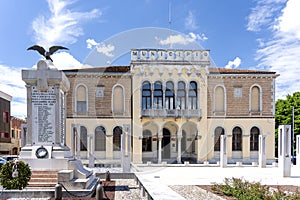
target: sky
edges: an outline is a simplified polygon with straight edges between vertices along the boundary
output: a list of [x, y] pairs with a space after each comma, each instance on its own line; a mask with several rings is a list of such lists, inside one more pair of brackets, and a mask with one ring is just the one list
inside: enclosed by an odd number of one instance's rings
[[28, 0], [24, 1], [16, 0], [0, 0], [0, 90], [12, 96], [11, 109], [11, 115], [22, 118], [26, 118], [26, 89], [21, 77], [21, 69], [31, 69], [42, 57], [35, 51], [27, 51], [28, 47], [37, 44], [43, 46], [46, 50], [53, 45], [60, 45], [70, 49], [57, 51], [52, 57], [55, 66], [59, 69], [64, 69], [88, 67], [97, 67], [113, 65], [130, 65], [129, 51], [136, 48], [185, 49], [203, 49], [210, 50], [212, 65], [219, 68], [252, 69], [273, 71], [280, 75], [276, 80], [276, 99], [284, 99], [286, 95], [299, 91], [300, 85], [300, 0], [228, 0], [224, 1], [216, 0], [205, 1], [201, 0], [132, 0], [128, 1], [106, 0]]

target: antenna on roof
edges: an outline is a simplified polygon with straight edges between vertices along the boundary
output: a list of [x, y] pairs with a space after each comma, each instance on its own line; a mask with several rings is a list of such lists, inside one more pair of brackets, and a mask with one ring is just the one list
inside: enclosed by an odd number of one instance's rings
[[[171, 6], [171, 0], [169, 2], [169, 17], [168, 15], [169, 18], [168, 20], [170, 33], [171, 36], [171, 21], [172, 23], [171, 18], [172, 20], [171, 15], [171, 10], [172, 6], [171, 8], [172, 4]], [[170, 42], [170, 49], [172, 49], [172, 42]]]
[[171, 29], [171, 1], [169, 1], [169, 22], [168, 20], [169, 25], [169, 29]]

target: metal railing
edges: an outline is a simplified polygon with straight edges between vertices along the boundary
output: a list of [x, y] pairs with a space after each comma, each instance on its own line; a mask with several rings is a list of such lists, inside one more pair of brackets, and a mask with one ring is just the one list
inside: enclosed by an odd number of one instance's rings
[[164, 118], [168, 117], [172, 117], [179, 118], [177, 117], [195, 118], [201, 118], [201, 109], [192, 109], [194, 110], [188, 109], [176, 109], [172, 110], [164, 109], [147, 109], [141, 111], [141, 116], [144, 117], [149, 117], [156, 118], [160, 117]]

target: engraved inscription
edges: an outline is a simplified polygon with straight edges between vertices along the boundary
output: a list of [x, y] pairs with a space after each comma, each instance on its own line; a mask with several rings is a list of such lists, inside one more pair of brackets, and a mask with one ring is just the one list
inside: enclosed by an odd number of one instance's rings
[[33, 128], [32, 126], [33, 134], [33, 138], [36, 143], [47, 143], [51, 144], [54, 142], [55, 138], [55, 116], [56, 96], [54, 88], [55, 87], [51, 87], [46, 91], [41, 91], [36, 87], [32, 87], [32, 110]]

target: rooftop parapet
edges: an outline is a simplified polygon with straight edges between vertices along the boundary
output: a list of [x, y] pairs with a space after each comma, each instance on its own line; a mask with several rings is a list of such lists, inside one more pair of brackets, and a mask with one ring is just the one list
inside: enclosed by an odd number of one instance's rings
[[175, 62], [202, 63], [209, 64], [210, 62], [210, 51], [208, 50], [173, 50], [151, 49], [132, 49], [131, 52], [131, 62], [162, 62]]

